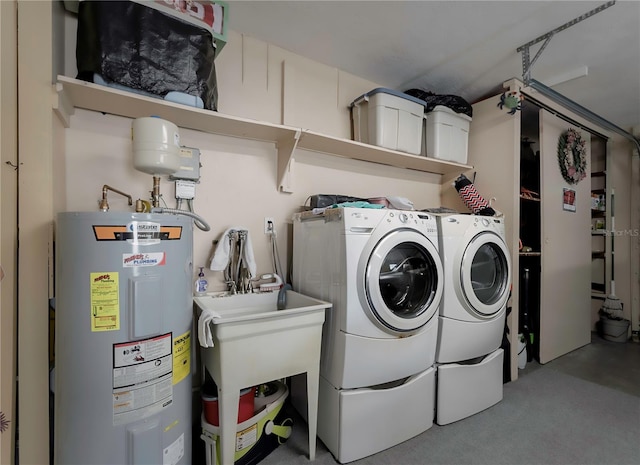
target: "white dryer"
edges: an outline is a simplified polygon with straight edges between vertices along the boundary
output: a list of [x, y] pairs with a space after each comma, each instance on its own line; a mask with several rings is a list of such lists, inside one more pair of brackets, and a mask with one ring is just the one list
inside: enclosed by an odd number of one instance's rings
[[503, 352], [500, 347], [504, 330], [506, 307], [510, 293], [511, 277], [510, 255], [505, 240], [504, 222], [502, 218], [457, 214], [438, 216], [439, 239], [445, 279], [443, 296], [440, 309], [438, 339], [436, 357], [438, 373], [436, 420], [439, 425], [450, 423], [481, 411], [502, 400], [502, 378]]
[[[360, 208], [327, 209], [321, 216], [307, 212], [296, 214], [293, 219], [293, 287], [297, 291], [329, 301], [334, 305], [325, 318], [320, 373], [318, 435], [338, 460], [343, 463], [367, 456], [402, 442], [428, 429], [433, 423], [435, 388], [435, 359], [438, 325], [438, 312], [443, 291], [443, 269], [438, 250], [437, 223], [433, 215], [421, 212]], [[292, 386], [292, 400], [296, 406], [295, 386]], [[305, 407], [298, 408], [304, 415]]]
[[486, 355], [499, 347], [502, 339], [507, 301], [509, 297], [511, 278], [511, 271], [509, 253], [506, 245], [503, 219], [499, 218], [470, 215], [438, 215], [440, 246], [445, 276], [444, 291], [440, 309], [440, 331], [436, 358], [439, 363], [456, 362]]

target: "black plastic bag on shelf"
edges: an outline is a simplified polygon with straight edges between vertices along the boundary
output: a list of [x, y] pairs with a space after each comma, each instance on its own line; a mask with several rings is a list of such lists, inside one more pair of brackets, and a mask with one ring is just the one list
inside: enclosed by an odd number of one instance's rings
[[472, 107], [466, 100], [459, 96], [453, 95], [439, 95], [432, 92], [419, 89], [410, 89], [404, 92], [409, 95], [417, 98], [426, 102], [425, 111], [428, 112], [432, 111], [436, 106], [441, 105], [451, 109], [457, 113], [462, 113], [472, 118]]
[[217, 110], [217, 82], [214, 62], [215, 50], [212, 37], [209, 31], [149, 7], [129, 1], [81, 1], [79, 5], [76, 55], [79, 79], [94, 82], [96, 75], [108, 84], [113, 83], [139, 92], [165, 98], [170, 91], [201, 99], [204, 109]]

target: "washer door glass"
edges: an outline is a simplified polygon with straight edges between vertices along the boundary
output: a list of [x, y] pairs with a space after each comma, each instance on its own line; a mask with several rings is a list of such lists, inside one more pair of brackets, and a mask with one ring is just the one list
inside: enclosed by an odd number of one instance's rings
[[491, 316], [500, 311], [508, 298], [510, 275], [510, 268], [507, 249], [503, 241], [496, 235], [492, 233], [482, 233], [475, 237], [468, 246], [463, 257], [461, 271], [461, 277], [464, 293], [471, 306], [482, 316]]
[[384, 237], [375, 247], [370, 257], [365, 274], [365, 286], [368, 303], [374, 317], [385, 326], [395, 331], [405, 332], [417, 329], [426, 324], [437, 311], [442, 293], [442, 268], [436, 247], [427, 238], [416, 232], [409, 230], [397, 230]]

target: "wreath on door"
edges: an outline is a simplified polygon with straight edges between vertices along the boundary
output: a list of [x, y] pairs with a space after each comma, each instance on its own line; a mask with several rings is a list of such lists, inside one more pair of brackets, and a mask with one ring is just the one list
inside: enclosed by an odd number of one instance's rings
[[586, 159], [586, 144], [577, 130], [571, 128], [561, 134], [558, 143], [558, 160], [561, 173], [565, 181], [570, 184], [577, 184], [586, 177], [587, 160]]

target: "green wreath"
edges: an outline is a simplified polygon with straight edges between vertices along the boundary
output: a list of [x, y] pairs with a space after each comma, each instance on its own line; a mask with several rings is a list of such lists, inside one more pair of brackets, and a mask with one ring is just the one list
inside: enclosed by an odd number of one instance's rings
[[561, 135], [558, 142], [558, 160], [561, 173], [565, 181], [570, 184], [576, 184], [585, 178], [587, 165], [586, 144], [577, 130], [570, 128]]

